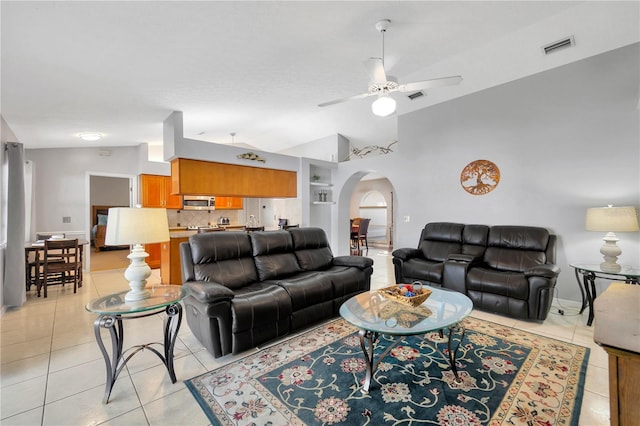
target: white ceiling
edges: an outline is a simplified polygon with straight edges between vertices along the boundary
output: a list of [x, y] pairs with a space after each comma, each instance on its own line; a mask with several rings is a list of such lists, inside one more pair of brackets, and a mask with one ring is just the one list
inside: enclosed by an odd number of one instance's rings
[[[381, 54], [381, 38], [374, 25], [377, 20], [388, 17], [393, 23], [386, 35], [386, 69], [403, 83], [460, 74], [464, 79], [460, 85], [435, 89], [413, 102], [396, 92], [399, 115], [639, 41], [639, 2], [578, 2], [572, 1], [510, 2], [458, 1], [320, 2], [226, 2], [86, 1], [34, 2], [1, 1], [1, 114], [20, 142], [29, 148], [99, 146], [104, 147], [162, 143], [162, 121], [173, 111], [183, 111], [185, 137], [227, 144], [235, 131], [235, 142], [249, 144], [265, 151], [278, 151], [340, 132], [356, 145], [386, 145], [396, 138], [397, 116], [383, 118], [372, 116], [369, 98], [319, 109], [318, 103], [366, 92], [369, 81], [362, 61]], [[577, 46], [545, 57], [541, 46], [573, 34]], [[80, 141], [76, 134], [89, 131], [101, 132], [106, 136], [99, 142]]]

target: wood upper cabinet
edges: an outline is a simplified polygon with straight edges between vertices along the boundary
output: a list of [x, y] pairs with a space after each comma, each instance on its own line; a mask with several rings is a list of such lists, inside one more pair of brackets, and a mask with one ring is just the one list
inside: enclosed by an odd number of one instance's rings
[[243, 198], [239, 197], [227, 197], [221, 196], [223, 197], [215, 196], [215, 210], [224, 210], [243, 209]]
[[[142, 207], [152, 207], [172, 209], [182, 209], [182, 195], [171, 195], [171, 176], [141, 174], [140, 177], [140, 195]], [[146, 259], [146, 263], [153, 269], [160, 268], [161, 264], [161, 243], [145, 244], [145, 250], [149, 255]]]
[[171, 161], [171, 175], [173, 192], [182, 194], [203, 195], [213, 194], [217, 197], [223, 197], [227, 196], [238, 197], [292, 198], [297, 196], [297, 173], [293, 171], [256, 167], [178, 158]]
[[141, 174], [140, 177], [140, 183], [141, 203], [143, 207], [161, 207], [171, 209], [182, 209], [182, 195], [171, 195], [171, 176]]

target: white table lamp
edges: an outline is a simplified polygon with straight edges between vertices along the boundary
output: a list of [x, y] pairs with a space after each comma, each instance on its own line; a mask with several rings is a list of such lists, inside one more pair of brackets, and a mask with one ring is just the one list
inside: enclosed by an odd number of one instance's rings
[[105, 245], [133, 245], [131, 253], [127, 256], [131, 262], [124, 275], [129, 282], [131, 289], [125, 296], [125, 301], [134, 301], [149, 298], [150, 292], [144, 288], [148, 278], [151, 274], [151, 269], [144, 259], [149, 256], [144, 249], [143, 244], [163, 242], [170, 240], [166, 208], [109, 208], [105, 241]]
[[634, 232], [639, 230], [637, 215], [635, 207], [612, 207], [610, 204], [608, 207], [590, 208], [587, 209], [585, 229], [589, 231], [607, 232], [603, 239], [604, 243], [600, 250], [604, 257], [604, 261], [600, 265], [601, 269], [606, 272], [621, 272], [621, 266], [617, 263], [617, 259], [622, 251], [617, 245], [618, 238], [613, 232]]

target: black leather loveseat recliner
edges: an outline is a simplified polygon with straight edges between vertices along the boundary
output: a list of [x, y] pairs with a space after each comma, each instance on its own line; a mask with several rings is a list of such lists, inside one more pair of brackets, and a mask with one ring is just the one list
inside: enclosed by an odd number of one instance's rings
[[393, 252], [393, 259], [396, 282], [405, 283], [417, 280], [429, 285], [441, 286], [464, 293], [472, 300], [475, 308], [519, 318], [541, 320], [546, 319], [551, 306], [555, 286], [560, 269], [555, 265], [556, 236], [541, 227], [467, 225], [455, 223], [440, 222], [427, 224], [422, 231], [418, 249], [406, 248], [398, 249]]
[[338, 315], [341, 304], [347, 299], [370, 288], [373, 260], [359, 256], [345, 256], [333, 257], [325, 232], [319, 228], [291, 228], [286, 230], [245, 233], [241, 232], [224, 232], [196, 234], [180, 246], [181, 254], [183, 285], [191, 291], [184, 300], [187, 322], [193, 333], [209, 352], [217, 357], [232, 353], [236, 354], [310, 325]]

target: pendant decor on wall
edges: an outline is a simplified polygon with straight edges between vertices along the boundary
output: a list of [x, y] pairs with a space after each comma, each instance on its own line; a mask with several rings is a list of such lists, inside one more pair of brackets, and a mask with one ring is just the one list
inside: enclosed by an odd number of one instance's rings
[[266, 162], [266, 159], [262, 157], [253, 152], [248, 152], [241, 154], [237, 155], [238, 160], [239, 159], [244, 159], [248, 160], [257, 161], [264, 163]]
[[345, 160], [346, 161], [350, 160], [354, 158], [363, 158], [368, 156], [389, 154], [389, 153], [393, 152], [392, 146], [399, 141], [395, 140], [385, 147], [383, 147], [376, 145], [371, 145], [360, 148], [352, 147], [350, 153]]
[[500, 180], [500, 172], [498, 167], [493, 162], [486, 160], [476, 160], [466, 165], [460, 175], [460, 182], [463, 188], [469, 193], [475, 195], [484, 195], [496, 188]]

